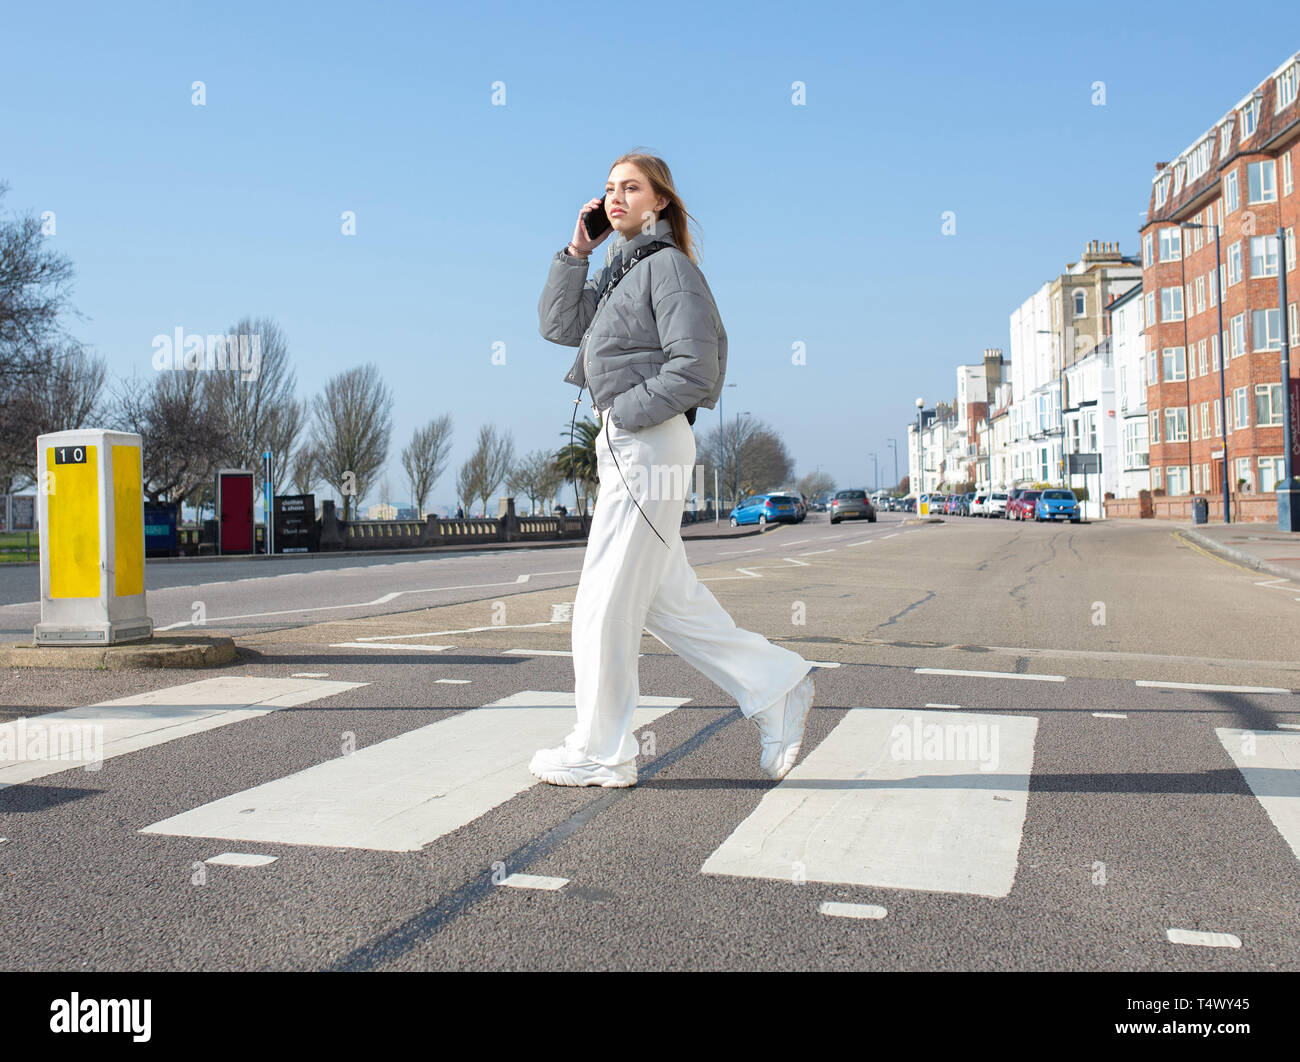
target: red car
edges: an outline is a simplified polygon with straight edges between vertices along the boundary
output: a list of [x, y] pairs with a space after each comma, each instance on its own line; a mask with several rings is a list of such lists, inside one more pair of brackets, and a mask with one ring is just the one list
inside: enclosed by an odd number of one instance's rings
[[1042, 492], [1041, 490], [1029, 490], [1022, 489], [1010, 492], [1016, 496], [1008, 498], [1007, 509], [1007, 519], [1017, 520], [1034, 519], [1036, 503]]

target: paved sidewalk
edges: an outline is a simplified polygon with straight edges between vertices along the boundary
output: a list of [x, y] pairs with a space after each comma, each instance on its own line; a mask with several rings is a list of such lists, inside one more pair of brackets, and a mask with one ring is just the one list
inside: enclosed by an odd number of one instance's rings
[[1172, 522], [1190, 540], [1225, 557], [1257, 569], [1300, 582], [1300, 533], [1291, 533], [1278, 530], [1275, 524], [1251, 523], [1229, 524], [1196, 524]]

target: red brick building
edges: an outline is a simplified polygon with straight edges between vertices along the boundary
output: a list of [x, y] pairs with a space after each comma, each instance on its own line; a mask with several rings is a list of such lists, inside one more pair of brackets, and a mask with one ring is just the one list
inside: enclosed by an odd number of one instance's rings
[[[1286, 269], [1291, 376], [1300, 376], [1299, 275], [1295, 232], [1300, 215], [1300, 148], [1300, 56], [1298, 52], [1271, 74], [1172, 162], [1157, 164], [1146, 221], [1141, 230], [1151, 484], [1171, 495], [1201, 493], [1210, 500], [1211, 519], [1222, 519], [1222, 458], [1226, 434], [1230, 486], [1244, 479], [1246, 496], [1270, 493], [1283, 475], [1282, 404], [1288, 394], [1282, 386], [1280, 360], [1282, 322], [1278, 304], [1278, 269]], [[1224, 379], [1227, 409], [1220, 404], [1220, 354], [1228, 350]], [[1216, 264], [1215, 227], [1223, 260]], [[1275, 236], [1279, 225], [1285, 230], [1284, 248]]]

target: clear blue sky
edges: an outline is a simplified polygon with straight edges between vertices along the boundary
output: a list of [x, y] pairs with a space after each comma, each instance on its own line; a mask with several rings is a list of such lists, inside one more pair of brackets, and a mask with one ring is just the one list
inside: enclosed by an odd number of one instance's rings
[[[1114, 240], [1133, 255], [1155, 161], [1172, 158], [1300, 45], [1300, 5], [1262, 0], [1241, 14], [1221, 3], [1181, 3], [1155, 18], [1131, 4], [525, 4], [7, 4], [0, 67], [0, 178], [12, 184], [4, 209], [57, 213], [56, 246], [76, 264], [76, 331], [119, 376], [149, 372], [156, 333], [220, 331], [243, 315], [274, 315], [288, 336], [304, 398], [347, 367], [374, 360], [396, 396], [389, 468], [395, 495], [405, 495], [397, 454], [416, 426], [447, 411], [455, 417], [455, 451], [431, 503], [455, 507], [454, 475], [486, 420], [511, 427], [518, 452], [559, 445], [578, 391], [562, 379], [575, 354], [538, 336], [536, 308], [550, 256], [569, 239], [579, 205], [602, 190], [612, 159], [638, 145], [667, 159], [702, 239], [702, 262], [730, 337], [726, 416], [749, 410], [783, 433], [801, 474], [819, 465], [844, 485], [868, 485], [876, 451], [884, 484], [894, 479], [888, 437], [904, 448], [916, 397], [952, 399], [956, 364], [978, 361], [985, 346], [1008, 348], [1008, 314], [1093, 239]], [[340, 235], [344, 210], [356, 211], [357, 236]], [[207, 106], [191, 105], [193, 81], [206, 82]], [[941, 236], [941, 216], [956, 211], [957, 235]], [[807, 106], [791, 105], [793, 81], [805, 82]], [[1093, 106], [1093, 82], [1106, 82], [1106, 106]], [[793, 343], [806, 344], [807, 365], [791, 365]], [[701, 411], [696, 430], [715, 427], [718, 412]], [[504, 82], [506, 106], [492, 106], [493, 83]], [[506, 365], [492, 365], [495, 342], [505, 343]]]

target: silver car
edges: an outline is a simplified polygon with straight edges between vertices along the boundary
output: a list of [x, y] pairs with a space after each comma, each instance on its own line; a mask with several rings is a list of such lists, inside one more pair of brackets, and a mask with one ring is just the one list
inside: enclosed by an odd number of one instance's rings
[[830, 505], [830, 521], [832, 525], [839, 523], [844, 517], [865, 518], [870, 522], [876, 522], [877, 517], [876, 510], [865, 490], [850, 490], [837, 491]]

